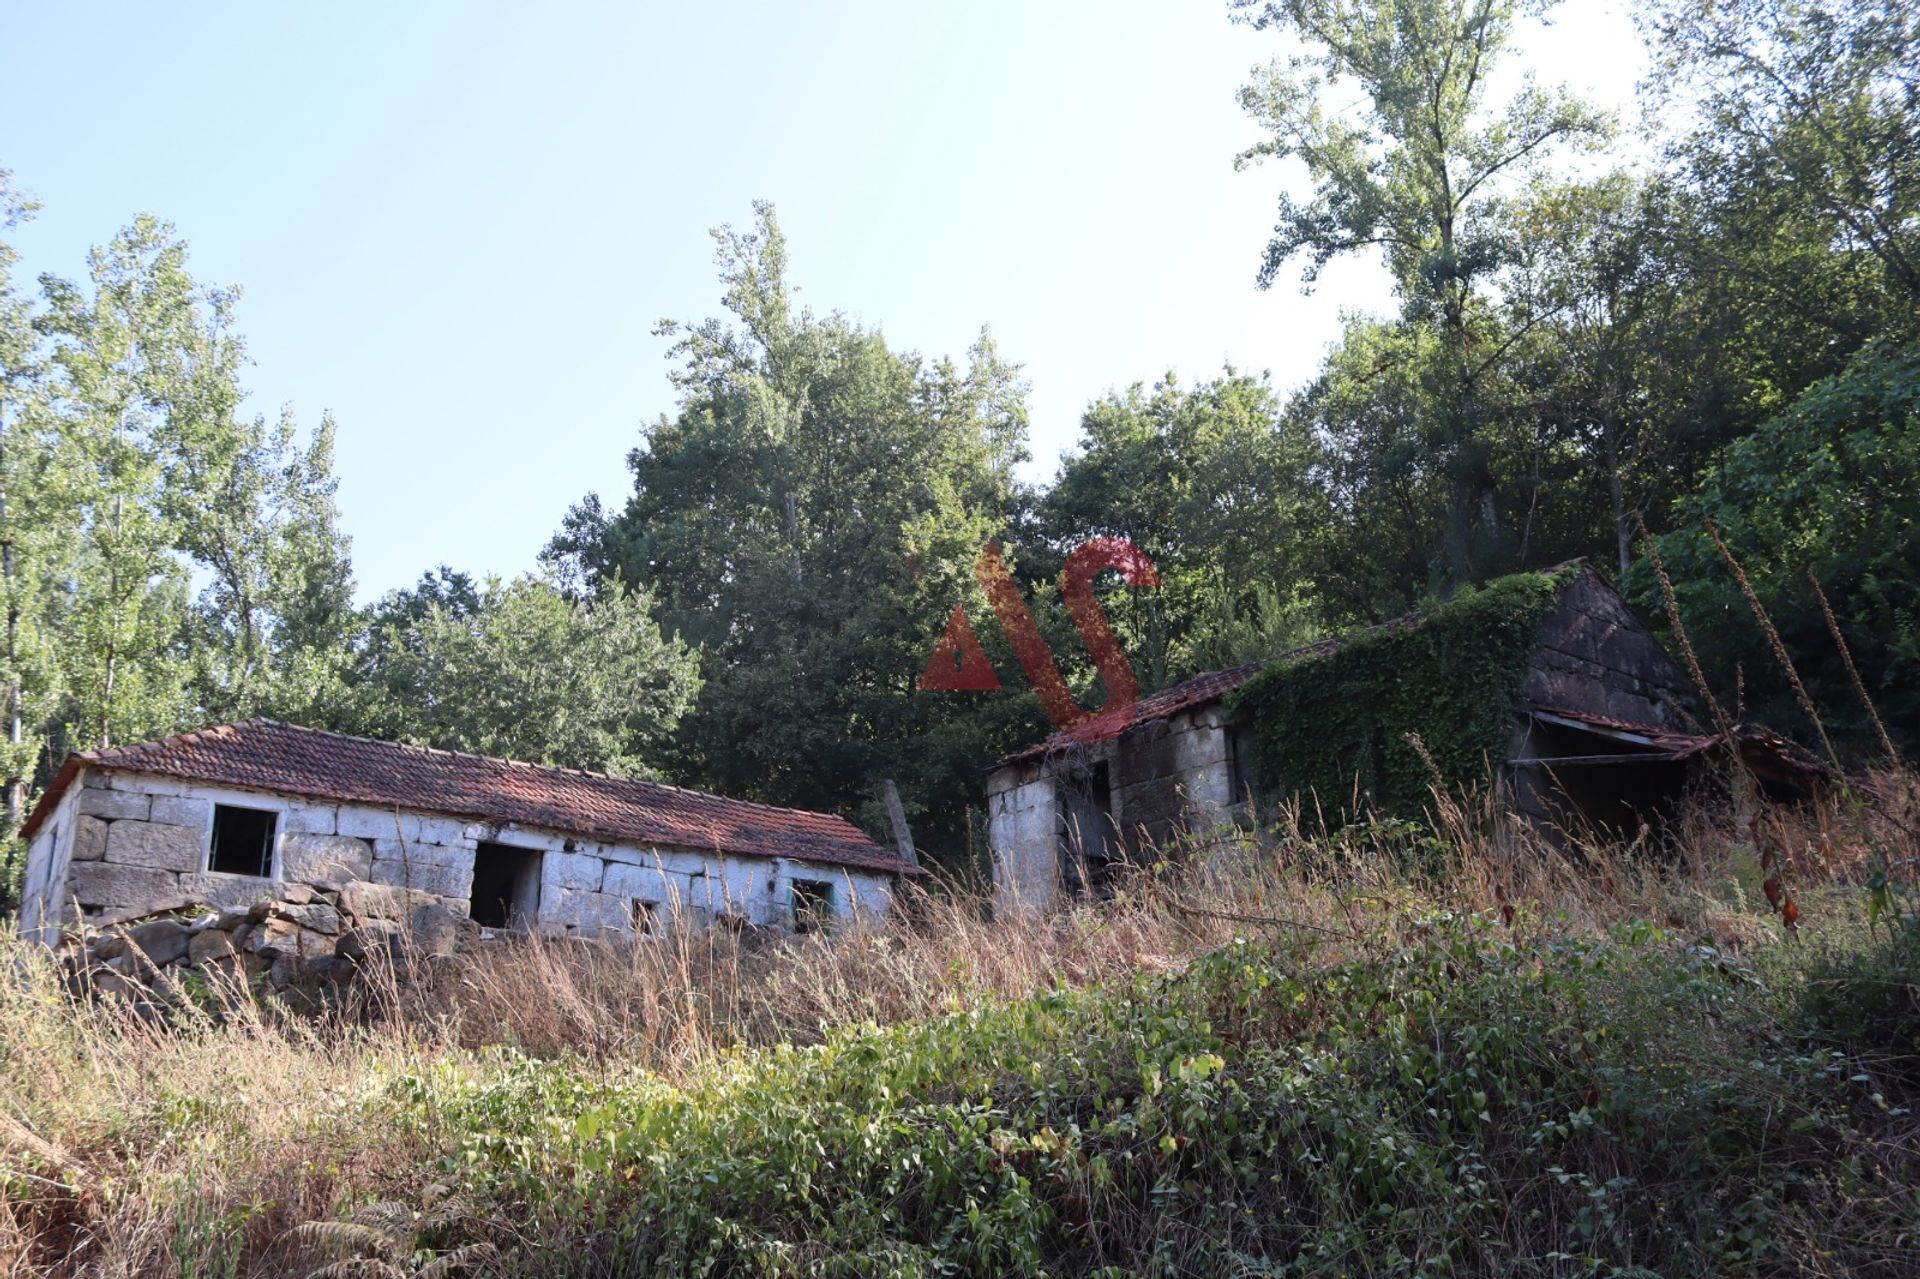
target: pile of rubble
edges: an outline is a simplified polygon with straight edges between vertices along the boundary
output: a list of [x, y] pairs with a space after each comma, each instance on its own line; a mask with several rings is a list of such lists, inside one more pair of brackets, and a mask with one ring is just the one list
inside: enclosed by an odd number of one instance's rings
[[101, 916], [70, 932], [62, 945], [75, 987], [142, 998], [193, 970], [279, 991], [307, 991], [351, 981], [376, 953], [421, 958], [451, 955], [480, 939], [479, 926], [450, 912], [440, 898], [423, 891], [362, 882], [276, 885], [279, 896], [224, 910], [183, 898], [144, 911]]

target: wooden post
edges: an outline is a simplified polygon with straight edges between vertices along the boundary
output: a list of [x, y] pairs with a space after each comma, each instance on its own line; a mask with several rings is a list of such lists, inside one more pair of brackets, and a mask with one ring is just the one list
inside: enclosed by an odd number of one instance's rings
[[903, 806], [893, 779], [882, 780], [882, 792], [898, 852], [902, 859], [917, 867], [919, 862], [906, 819]]

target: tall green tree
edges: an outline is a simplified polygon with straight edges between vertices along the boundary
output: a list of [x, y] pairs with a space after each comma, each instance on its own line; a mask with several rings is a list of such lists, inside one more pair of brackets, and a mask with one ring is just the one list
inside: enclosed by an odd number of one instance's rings
[[[1517, 253], [1509, 203], [1516, 183], [1559, 146], [1592, 144], [1607, 131], [1602, 117], [1569, 95], [1528, 85], [1503, 104], [1487, 103], [1488, 75], [1510, 43], [1520, 5], [1510, 0], [1232, 0], [1239, 19], [1294, 35], [1304, 51], [1272, 66], [1242, 93], [1242, 104], [1272, 136], [1241, 155], [1240, 163], [1297, 158], [1314, 184], [1310, 199], [1281, 195], [1277, 225], [1258, 274], [1264, 288], [1290, 263], [1304, 258], [1307, 285], [1331, 259], [1356, 252], [1381, 252], [1399, 293], [1405, 320], [1435, 333], [1438, 357], [1425, 364], [1424, 438], [1447, 482], [1446, 552], [1455, 578], [1478, 581], [1511, 561], [1514, 541], [1502, 505], [1488, 383], [1531, 325], [1503, 326], [1488, 299], [1490, 285]], [[1360, 96], [1350, 107], [1338, 96], [1349, 81]]]
[[325, 416], [303, 447], [291, 414], [284, 412], [270, 429], [262, 419], [235, 422], [223, 435], [224, 449], [182, 451], [183, 482], [169, 487], [170, 494], [198, 490], [207, 498], [199, 514], [181, 518], [183, 548], [210, 578], [193, 609], [187, 636], [196, 703], [208, 718], [231, 719], [264, 713], [305, 722], [324, 715], [327, 702], [343, 693], [349, 653], [357, 629], [347, 538], [339, 531], [332, 464], [335, 424]]
[[653, 776], [677, 724], [693, 702], [699, 685], [697, 656], [680, 641], [663, 636], [653, 617], [650, 595], [607, 581], [592, 599], [572, 599], [537, 577], [479, 583], [444, 569], [428, 575], [412, 590], [389, 594], [371, 613], [368, 638], [355, 674], [349, 728], [375, 736], [442, 748], [631, 776]]
[[1726, 267], [1785, 284], [1798, 262], [1779, 256], [1764, 223], [1821, 225], [1828, 254], [1871, 274], [1890, 306], [1881, 318], [1911, 335], [1920, 306], [1920, 7], [1907, 0], [1862, 5], [1840, 0], [1725, 0], [1710, 5], [1654, 0], [1642, 12], [1657, 54], [1656, 104], [1691, 97], [1702, 121], [1676, 148], [1699, 185], [1725, 215], [1748, 214], [1748, 235], [1727, 244]]
[[679, 773], [729, 793], [863, 813], [876, 831], [885, 829], [874, 791], [881, 778], [895, 778], [921, 837], [934, 847], [964, 828], [964, 797], [977, 789], [977, 768], [993, 751], [993, 711], [972, 695], [916, 693], [916, 680], [954, 604], [973, 597], [975, 620], [984, 620], [971, 572], [985, 540], [1003, 528], [1013, 499], [1012, 467], [1025, 449], [1024, 383], [984, 335], [963, 366], [893, 351], [881, 335], [839, 315], [795, 307], [788, 279], [787, 247], [771, 207], [761, 204], [751, 233], [722, 228], [714, 234], [728, 317], [663, 328], [674, 337], [679, 410], [653, 425], [629, 458], [634, 490], [617, 514], [590, 500], [573, 509], [548, 551], [556, 573], [583, 588], [618, 577], [655, 591], [665, 628], [702, 648], [704, 686], [680, 737]]
[[1446, 357], [1434, 332], [1423, 326], [1353, 317], [1316, 378], [1291, 399], [1285, 410], [1293, 430], [1317, 440], [1322, 456], [1316, 473], [1324, 507], [1313, 536], [1303, 547], [1304, 571], [1326, 620], [1335, 625], [1378, 622], [1404, 613], [1424, 594], [1440, 591], [1449, 580], [1441, 552], [1450, 489], [1444, 466], [1428, 444], [1430, 366]]
[[1150, 690], [1187, 675], [1278, 652], [1310, 629], [1299, 549], [1317, 525], [1319, 503], [1313, 489], [1318, 452], [1313, 441], [1282, 418], [1280, 401], [1266, 381], [1229, 370], [1213, 380], [1185, 389], [1170, 375], [1150, 390], [1138, 385], [1095, 401], [1083, 415], [1079, 446], [1063, 460], [1057, 481], [1040, 502], [1039, 517], [1051, 543], [1062, 555], [1090, 536], [1125, 536], [1153, 559], [1164, 585], [1144, 593], [1112, 586], [1100, 594], [1144, 690]]
[[[27, 795], [59, 685], [49, 638], [60, 603], [58, 584], [65, 580], [75, 538], [74, 513], [49, 477], [54, 455], [45, 400], [45, 358], [32, 323], [32, 301], [20, 293], [11, 277], [19, 253], [0, 240], [0, 607], [4, 612], [4, 651], [0, 653], [0, 691], [4, 696], [5, 733], [0, 746], [0, 785], [5, 789], [5, 813], [0, 839], [9, 839], [24, 817]], [[11, 231], [38, 206], [13, 186], [9, 173], [0, 169], [0, 230]], [[0, 899], [7, 876], [0, 873]]]
[[239, 290], [204, 288], [187, 267], [187, 247], [170, 225], [144, 215], [93, 256], [88, 287], [46, 276], [40, 326], [50, 339], [52, 423], [59, 438], [55, 471], [79, 509], [83, 551], [74, 579], [66, 717], [74, 742], [98, 746], [201, 722], [267, 712], [306, 716], [338, 688], [354, 619], [346, 541], [338, 532], [331, 464], [333, 424], [325, 419], [304, 448], [290, 412], [274, 421], [242, 412], [245, 347], [233, 324]]
[[168, 439], [180, 430], [168, 418], [191, 401], [195, 358], [211, 355], [199, 325], [199, 298], [185, 267], [185, 249], [158, 220], [143, 218], [90, 256], [90, 290], [57, 278], [43, 277], [47, 308], [39, 323], [52, 338], [52, 396], [60, 437], [58, 466], [81, 511], [82, 544], [67, 640], [67, 725], [76, 743], [97, 748], [174, 729], [188, 713], [179, 643], [187, 612], [187, 567], [174, 552], [177, 510], [166, 497]]

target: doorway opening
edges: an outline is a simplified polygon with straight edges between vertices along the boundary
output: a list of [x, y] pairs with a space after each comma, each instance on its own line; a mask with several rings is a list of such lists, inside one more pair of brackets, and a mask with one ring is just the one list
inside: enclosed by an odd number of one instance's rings
[[542, 855], [539, 851], [486, 842], [477, 844], [469, 914], [480, 926], [499, 929], [530, 927], [538, 913]]
[[1118, 833], [1114, 822], [1109, 763], [1101, 760], [1082, 772], [1065, 777], [1061, 795], [1067, 836], [1063, 847], [1067, 864], [1062, 868], [1064, 880], [1075, 898], [1095, 897], [1103, 899], [1111, 895], [1115, 863], [1119, 856]]

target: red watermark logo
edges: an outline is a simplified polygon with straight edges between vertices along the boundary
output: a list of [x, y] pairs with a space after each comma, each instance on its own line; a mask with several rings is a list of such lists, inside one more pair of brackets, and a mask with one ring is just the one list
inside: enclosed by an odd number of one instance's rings
[[[1051, 722], [1062, 731], [1084, 729], [1124, 712], [1139, 700], [1138, 684], [1125, 655], [1093, 594], [1093, 581], [1102, 570], [1117, 570], [1130, 587], [1158, 587], [1161, 579], [1149, 558], [1125, 538], [1099, 537], [1082, 544], [1070, 554], [1061, 574], [1062, 595], [1108, 692], [1106, 704], [1098, 713], [1075, 702], [995, 542], [987, 543], [976, 566], [976, 577], [985, 591], [1000, 626]], [[1002, 687], [961, 604], [956, 605], [919, 681], [922, 690], [991, 691]]]

